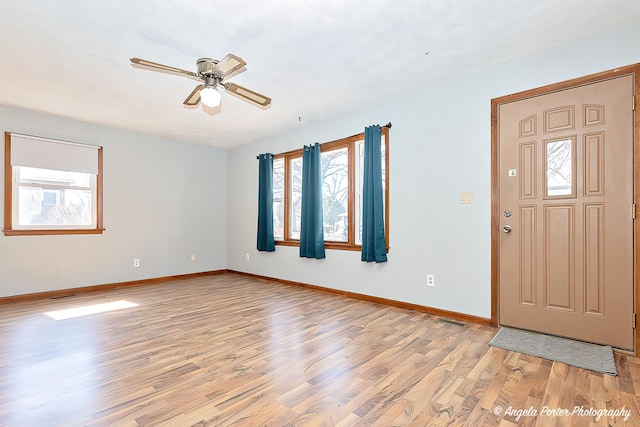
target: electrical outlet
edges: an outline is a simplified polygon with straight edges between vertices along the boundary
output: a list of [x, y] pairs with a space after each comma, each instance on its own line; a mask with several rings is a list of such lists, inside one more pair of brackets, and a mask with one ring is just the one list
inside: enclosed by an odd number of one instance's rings
[[463, 204], [472, 204], [473, 202], [473, 192], [461, 192], [460, 195], [460, 203]]
[[427, 286], [432, 287], [436, 286], [435, 285], [435, 278], [434, 274], [427, 274]]
[[190, 257], [191, 262], [195, 262], [196, 260], [196, 256], [195, 254], [191, 254], [191, 259]]
[[140, 259], [137, 259], [137, 258], [133, 260], [133, 267], [138, 268], [136, 267], [140, 267]]
[[248, 261], [250, 260], [250, 256], [249, 253], [246, 253], [245, 256], [245, 260]]

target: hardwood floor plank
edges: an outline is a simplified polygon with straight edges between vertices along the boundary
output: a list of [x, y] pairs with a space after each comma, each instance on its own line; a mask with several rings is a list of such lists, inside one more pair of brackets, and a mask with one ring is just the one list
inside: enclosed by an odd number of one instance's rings
[[[15, 426], [271, 426], [574, 426], [640, 425], [640, 359], [616, 352], [617, 378], [487, 346], [496, 329], [478, 324], [451, 323], [440, 317], [310, 289], [294, 287], [233, 273], [169, 281], [146, 286], [103, 290], [57, 299], [25, 300], [2, 305], [0, 312], [0, 425]], [[139, 306], [57, 321], [43, 313], [123, 300]], [[628, 409], [631, 417], [607, 414], [549, 416], [541, 413], [543, 408], [572, 410], [575, 406], [602, 411]], [[515, 411], [532, 408], [537, 415], [519, 415]]]

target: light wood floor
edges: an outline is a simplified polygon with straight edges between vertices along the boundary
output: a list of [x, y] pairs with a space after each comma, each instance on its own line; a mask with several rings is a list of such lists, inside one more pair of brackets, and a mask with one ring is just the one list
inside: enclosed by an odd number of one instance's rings
[[[583, 426], [640, 425], [640, 360], [616, 353], [618, 378], [487, 346], [496, 330], [476, 324], [456, 325], [426, 314], [355, 300], [324, 292], [262, 281], [234, 273], [131, 288], [82, 294], [66, 298], [22, 302], [0, 305], [0, 426], [405, 426], [467, 425], [472, 426], [567, 425]], [[140, 306], [56, 322], [43, 312], [119, 300], [134, 302]], [[626, 423], [621, 417], [553, 416], [539, 413], [544, 408], [570, 411], [581, 404], [587, 409], [630, 409], [633, 413]], [[532, 408], [539, 412], [537, 417], [505, 413], [510, 406], [514, 410]]]

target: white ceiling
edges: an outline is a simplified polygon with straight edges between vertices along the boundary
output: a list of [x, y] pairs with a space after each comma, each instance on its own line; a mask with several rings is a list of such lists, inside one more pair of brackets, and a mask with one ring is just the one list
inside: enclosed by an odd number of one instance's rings
[[[477, 70], [509, 59], [530, 54], [636, 22], [640, 22], [640, 0], [222, 0], [0, 0], [0, 103], [75, 119], [219, 147], [231, 147], [361, 107], [448, 77]], [[197, 83], [191, 79], [133, 68], [128, 58], [135, 57], [194, 71], [197, 57], [221, 58], [231, 51], [248, 62], [247, 70], [229, 80], [271, 97], [273, 106], [265, 111], [224, 93], [221, 111], [185, 107], [181, 104]]]

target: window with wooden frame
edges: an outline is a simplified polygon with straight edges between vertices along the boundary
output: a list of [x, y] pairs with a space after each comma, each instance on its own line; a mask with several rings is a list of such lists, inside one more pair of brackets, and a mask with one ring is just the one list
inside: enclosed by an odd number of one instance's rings
[[103, 232], [102, 213], [102, 148], [100, 147], [6, 132], [5, 137], [5, 159], [4, 234], [8, 236], [27, 235], [70, 234], [99, 234]]
[[[349, 137], [321, 144], [324, 239], [326, 249], [361, 250], [362, 224], [362, 187], [364, 148], [364, 132]], [[302, 178], [302, 149], [274, 155], [273, 180], [273, 202], [274, 236], [277, 245], [299, 246]], [[389, 233], [389, 127], [382, 127], [381, 132], [382, 171], [385, 229], [385, 233], [388, 247]]]

